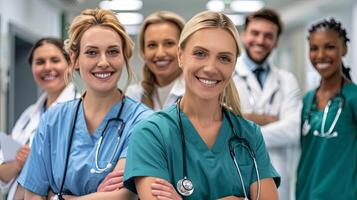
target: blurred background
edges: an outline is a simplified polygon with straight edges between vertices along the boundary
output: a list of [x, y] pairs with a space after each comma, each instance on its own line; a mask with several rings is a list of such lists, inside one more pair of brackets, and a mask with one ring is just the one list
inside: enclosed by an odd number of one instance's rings
[[[246, 14], [265, 6], [275, 9], [281, 16], [284, 23], [284, 31], [279, 41], [278, 47], [271, 58], [274, 64], [290, 71], [295, 74], [304, 93], [318, 84], [319, 79], [307, 58], [307, 30], [311, 24], [323, 18], [333, 17], [342, 22], [351, 40], [348, 54], [345, 58], [345, 64], [351, 68], [353, 79], [356, 83], [357, 77], [357, 44], [355, 38], [357, 34], [357, 0], [264, 0], [260, 1], [252, 0], [120, 0], [105, 1], [95, 0], [0, 0], [0, 131], [8, 132], [13, 126], [16, 120], [24, 109], [29, 105], [35, 102], [40, 92], [33, 80], [30, 66], [26, 63], [27, 54], [33, 43], [41, 37], [52, 36], [66, 38], [67, 25], [82, 9], [100, 7], [113, 10], [118, 13], [119, 20], [125, 24], [134, 41], [136, 41], [136, 35], [141, 23], [144, 18], [153, 12], [160, 10], [168, 10], [176, 12], [188, 20], [195, 14], [201, 11], [209, 9], [226, 13], [230, 16], [239, 29], [243, 22]], [[137, 80], [140, 80], [142, 62], [138, 56], [138, 49], [135, 48], [135, 55], [131, 62], [135, 69], [137, 76]]]

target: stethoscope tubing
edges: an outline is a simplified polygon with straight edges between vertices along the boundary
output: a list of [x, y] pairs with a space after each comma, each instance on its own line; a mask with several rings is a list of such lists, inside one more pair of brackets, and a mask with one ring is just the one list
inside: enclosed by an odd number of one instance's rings
[[[229, 141], [229, 146], [230, 154], [231, 156], [238, 173], [240, 181], [242, 185], [243, 190], [245, 197], [245, 199], [248, 199], [248, 195], [245, 189], [244, 181], [240, 169], [239, 165], [236, 160], [235, 155], [234, 149], [232, 144], [232, 140], [236, 139], [242, 141], [242, 145], [248, 152], [253, 161], [253, 163], [257, 177], [258, 186], [257, 191], [257, 200], [259, 199], [261, 187], [260, 181], [260, 177], [258, 168], [254, 153], [251, 148], [250, 144], [243, 138], [239, 136], [236, 132], [234, 128], [233, 123], [227, 110], [223, 109], [224, 114], [227, 115], [228, 120], [231, 127], [233, 131], [234, 135]], [[179, 98], [176, 104], [176, 107], [181, 138], [182, 151], [183, 167], [183, 176], [184, 178], [179, 180], [179, 182], [183, 180], [189, 180], [191, 183], [191, 180], [187, 178], [187, 173], [186, 152], [186, 145], [184, 133], [182, 124], [181, 115], [181, 111], [180, 106], [181, 98]], [[180, 194], [185, 195], [181, 193], [179, 190]]]

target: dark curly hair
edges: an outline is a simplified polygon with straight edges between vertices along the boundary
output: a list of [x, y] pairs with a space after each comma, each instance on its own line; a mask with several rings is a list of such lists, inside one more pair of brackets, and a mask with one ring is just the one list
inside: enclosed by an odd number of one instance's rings
[[[347, 35], [345, 28], [343, 28], [341, 22], [337, 21], [333, 18], [329, 18], [331, 19], [325, 19], [316, 23], [317, 24], [313, 24], [308, 31], [309, 33], [308, 40], [310, 40], [310, 35], [321, 29], [330, 30], [332, 30], [336, 32], [343, 41], [343, 43], [347, 49], [347, 44], [350, 40]], [[350, 80], [351, 80], [350, 72], [350, 68], [346, 67], [342, 61], [342, 71], [345, 76]]]

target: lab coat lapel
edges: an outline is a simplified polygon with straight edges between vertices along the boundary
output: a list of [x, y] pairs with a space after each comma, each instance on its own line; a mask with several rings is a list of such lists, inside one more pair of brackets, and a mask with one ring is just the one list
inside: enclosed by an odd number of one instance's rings
[[272, 96], [279, 89], [279, 81], [278, 72], [276, 68], [272, 67], [270, 67], [270, 70], [266, 80], [264, 84], [263, 90], [261, 95], [258, 101], [259, 107], [261, 107], [267, 104], [270, 104], [270, 101]]

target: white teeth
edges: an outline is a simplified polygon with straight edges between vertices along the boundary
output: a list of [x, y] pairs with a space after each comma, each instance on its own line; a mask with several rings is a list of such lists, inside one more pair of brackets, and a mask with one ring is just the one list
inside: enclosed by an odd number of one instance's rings
[[169, 64], [169, 61], [165, 60], [161, 60], [163, 61], [156, 61], [155, 64], [159, 66], [165, 66]]
[[329, 67], [331, 65], [328, 63], [320, 63], [316, 64], [316, 67], [320, 69], [325, 69]]
[[43, 80], [47, 81], [51, 81], [55, 79], [57, 77], [55, 76], [49, 75], [45, 75], [43, 78]]
[[210, 80], [199, 78], [199, 81], [207, 85], [213, 85], [218, 83], [218, 81], [216, 80]]
[[112, 74], [110, 73], [94, 73], [94, 76], [98, 78], [104, 79], [110, 76]]

